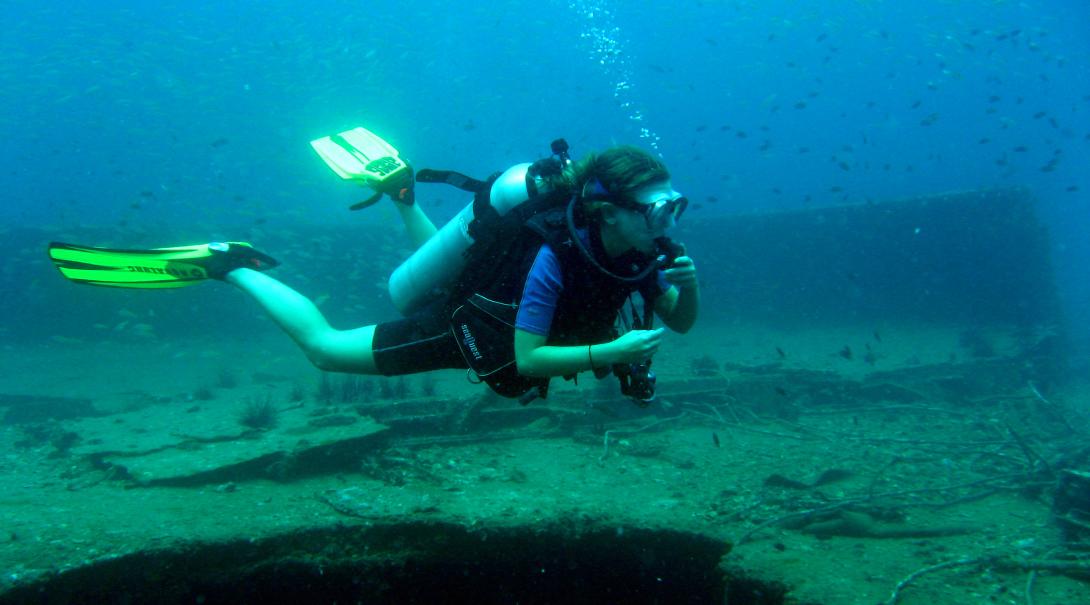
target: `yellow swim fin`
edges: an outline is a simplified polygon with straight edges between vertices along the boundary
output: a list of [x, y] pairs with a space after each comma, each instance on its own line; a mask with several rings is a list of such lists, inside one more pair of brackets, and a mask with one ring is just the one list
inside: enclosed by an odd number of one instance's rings
[[408, 163], [400, 158], [397, 150], [391, 145], [372, 132], [362, 126], [336, 134], [320, 138], [309, 142], [315, 151], [330, 168], [343, 179], [358, 181], [367, 186], [378, 191], [373, 197], [350, 207], [354, 210], [368, 206], [378, 201], [383, 193], [389, 191], [392, 185], [405, 182], [412, 183], [412, 170]]

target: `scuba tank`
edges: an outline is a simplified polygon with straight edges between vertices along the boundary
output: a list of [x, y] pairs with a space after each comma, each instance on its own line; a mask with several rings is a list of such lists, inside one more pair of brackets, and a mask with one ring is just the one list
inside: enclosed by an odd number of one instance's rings
[[[475, 240], [471, 233], [471, 224], [485, 208], [481, 206], [487, 194], [487, 203], [500, 217], [539, 194], [548, 193], [547, 181], [531, 169], [532, 163], [521, 163], [507, 169], [493, 180], [483, 183], [487, 188], [478, 190], [476, 199], [461, 210], [395, 270], [389, 278], [389, 294], [396, 308], [404, 315], [409, 315], [427, 303], [443, 295], [445, 289], [461, 274], [466, 262], [464, 253]], [[439, 172], [420, 170], [418, 181], [435, 181], [444, 180], [431, 175]]]
[[[414, 175], [417, 182], [445, 183], [476, 194], [474, 199], [396, 269], [389, 278], [388, 289], [395, 307], [406, 316], [437, 298], [459, 277], [466, 265], [465, 251], [483, 234], [484, 225], [550, 190], [548, 176], [557, 175], [571, 162], [566, 141], [557, 138], [550, 145], [554, 157], [532, 163], [518, 164], [482, 182], [454, 171], [423, 169]], [[375, 204], [384, 193], [399, 198], [407, 194], [405, 182], [412, 183], [413, 169], [400, 158], [397, 149], [364, 127], [356, 128], [310, 141], [311, 145], [325, 163], [343, 179], [357, 181], [377, 191], [369, 198], [350, 207], [356, 210]], [[398, 195], [391, 192], [390, 187], [402, 187]], [[413, 195], [409, 184], [408, 195]]]

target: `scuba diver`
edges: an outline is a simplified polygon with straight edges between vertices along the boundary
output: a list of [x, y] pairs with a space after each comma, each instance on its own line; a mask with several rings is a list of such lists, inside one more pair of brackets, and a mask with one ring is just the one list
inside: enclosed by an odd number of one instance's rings
[[[390, 277], [390, 296], [404, 316], [397, 320], [345, 330], [332, 328], [313, 302], [265, 272], [278, 262], [241, 241], [148, 250], [115, 250], [52, 242], [49, 255], [65, 277], [81, 283], [138, 288], [180, 287], [212, 278], [226, 282], [247, 293], [300, 348], [315, 366], [326, 371], [393, 376], [450, 368], [467, 368], [470, 380], [486, 382], [497, 393], [526, 402], [546, 395], [550, 377], [572, 378], [589, 369], [599, 378], [616, 375], [623, 393], [644, 406], [654, 399], [655, 377], [649, 366], [662, 341], [664, 328], [653, 328], [654, 315], [675, 332], [688, 332], [698, 317], [699, 291], [695, 267], [683, 247], [665, 237], [686, 209], [687, 199], [673, 189], [668, 170], [660, 160], [636, 146], [616, 146], [572, 162], [563, 139], [553, 142], [551, 157], [511, 168], [482, 182], [455, 172], [424, 169], [416, 173], [387, 143], [362, 127], [312, 142], [321, 157], [343, 178], [361, 181], [377, 191], [354, 210], [390, 196], [417, 251]], [[447, 183], [475, 193], [474, 201], [439, 230], [414, 200], [417, 182]]]

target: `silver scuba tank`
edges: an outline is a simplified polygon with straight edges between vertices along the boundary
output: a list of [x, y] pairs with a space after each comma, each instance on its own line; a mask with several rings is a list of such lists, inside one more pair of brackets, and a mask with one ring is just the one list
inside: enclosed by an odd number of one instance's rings
[[[465, 265], [464, 252], [474, 241], [469, 232], [469, 225], [475, 219], [471, 202], [442, 227], [430, 239], [394, 270], [389, 279], [389, 294], [396, 308], [404, 315], [409, 315], [444, 293], [444, 289], [461, 273]], [[494, 181], [489, 192], [489, 203], [501, 216], [531, 198], [527, 186], [527, 175], [531, 163], [521, 163], [507, 169]], [[536, 176], [532, 179], [539, 194], [548, 192], [547, 182]]]

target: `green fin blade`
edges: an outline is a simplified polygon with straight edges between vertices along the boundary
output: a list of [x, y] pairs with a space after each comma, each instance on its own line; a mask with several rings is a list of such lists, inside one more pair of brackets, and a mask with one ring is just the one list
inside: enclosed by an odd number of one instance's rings
[[209, 244], [139, 250], [92, 247], [53, 241], [48, 248], [49, 256], [64, 277], [76, 283], [110, 287], [153, 289], [165, 289], [189, 286], [223, 274], [232, 268], [246, 266], [260, 270], [271, 268], [278, 264], [275, 260], [253, 249], [250, 244], [243, 242], [226, 242], [231, 254], [211, 249]]

